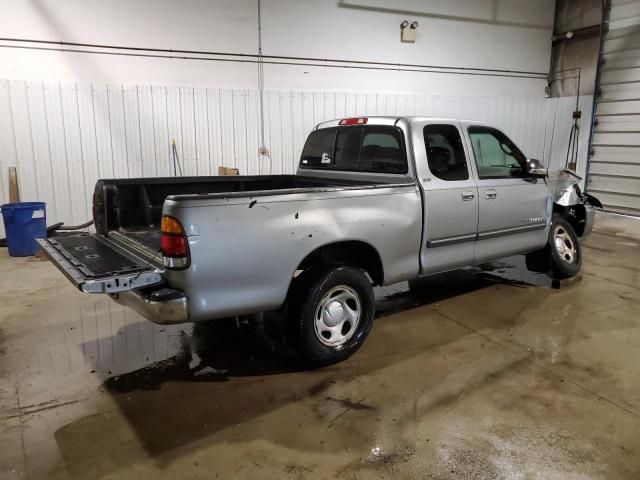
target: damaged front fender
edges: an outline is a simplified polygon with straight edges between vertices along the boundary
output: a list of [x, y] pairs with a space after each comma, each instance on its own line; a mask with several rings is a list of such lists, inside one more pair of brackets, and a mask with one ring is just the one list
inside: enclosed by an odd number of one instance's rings
[[599, 200], [591, 195], [582, 192], [579, 186], [579, 182], [583, 179], [571, 170], [566, 169], [558, 171], [549, 172], [547, 183], [554, 204], [553, 210], [563, 215], [572, 225], [578, 236], [587, 236], [592, 230], [595, 217], [595, 207], [603, 207]]
[[578, 183], [582, 178], [570, 170], [565, 169], [559, 171], [549, 172], [547, 184], [553, 200], [554, 204], [565, 207], [584, 203], [581, 190]]

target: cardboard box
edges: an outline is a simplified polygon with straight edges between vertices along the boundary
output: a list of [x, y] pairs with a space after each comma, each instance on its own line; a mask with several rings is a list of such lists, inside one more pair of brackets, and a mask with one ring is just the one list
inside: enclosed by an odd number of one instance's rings
[[239, 175], [239, 170], [236, 168], [232, 168], [221, 166], [219, 166], [218, 171], [218, 175], [221, 176], [235, 176]]

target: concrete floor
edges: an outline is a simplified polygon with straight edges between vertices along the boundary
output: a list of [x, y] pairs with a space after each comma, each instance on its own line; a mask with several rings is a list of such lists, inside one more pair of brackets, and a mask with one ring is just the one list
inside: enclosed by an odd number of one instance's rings
[[582, 278], [560, 289], [551, 289], [548, 277], [526, 273], [519, 257], [484, 267], [446, 274], [426, 280], [417, 295], [407, 292], [406, 284], [378, 290], [378, 318], [366, 345], [346, 363], [315, 371], [301, 371], [258, 329], [237, 328], [231, 324], [156, 326], [105, 298], [78, 293], [48, 261], [8, 258], [3, 248], [0, 255], [0, 478], [7, 479], [276, 478], [281, 479], [446, 478], [640, 478], [640, 222], [621, 217], [599, 216], [595, 233], [585, 241]]

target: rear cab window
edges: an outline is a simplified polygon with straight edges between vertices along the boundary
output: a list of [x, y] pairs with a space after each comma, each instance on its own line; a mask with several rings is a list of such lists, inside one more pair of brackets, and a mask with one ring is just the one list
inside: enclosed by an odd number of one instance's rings
[[336, 129], [326, 129], [314, 131], [310, 134], [307, 139], [304, 147], [301, 159], [300, 166], [304, 168], [328, 168], [333, 162], [333, 152], [335, 143]]
[[378, 173], [407, 174], [408, 169], [405, 146], [402, 132], [399, 128], [392, 126], [384, 126], [369, 125], [365, 126], [351, 126], [328, 128], [311, 132], [304, 146], [300, 162], [300, 168], [337, 170]]

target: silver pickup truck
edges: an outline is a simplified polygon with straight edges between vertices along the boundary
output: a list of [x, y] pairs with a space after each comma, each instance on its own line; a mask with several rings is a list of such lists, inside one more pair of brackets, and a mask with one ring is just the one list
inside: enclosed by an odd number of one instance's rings
[[597, 200], [581, 192], [575, 179], [566, 174], [548, 182], [547, 173], [538, 160], [528, 159], [501, 130], [474, 122], [420, 117], [361, 117], [329, 121], [317, 125], [306, 140], [296, 175], [158, 178], [98, 180], [92, 201], [96, 233], [41, 239], [40, 246], [58, 268], [83, 292], [107, 294], [156, 323], [198, 322], [282, 309], [288, 323], [292, 342], [303, 358], [318, 366], [343, 360], [359, 348], [371, 330], [374, 314], [373, 285], [386, 285], [516, 254], [528, 254], [532, 265], [565, 277], [578, 273], [582, 260], [579, 238], [591, 232]]

